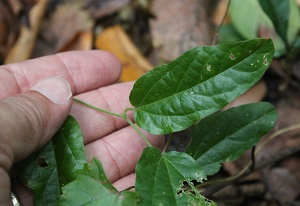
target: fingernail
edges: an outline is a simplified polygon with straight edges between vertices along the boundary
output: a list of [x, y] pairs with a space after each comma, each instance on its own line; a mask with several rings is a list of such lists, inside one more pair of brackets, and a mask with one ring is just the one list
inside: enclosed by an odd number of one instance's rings
[[57, 104], [63, 104], [67, 102], [70, 98], [72, 95], [72, 93], [70, 85], [66, 80], [61, 77], [55, 76], [56, 77], [51, 77], [43, 80], [39, 82], [34, 86], [30, 89], [36, 91], [44, 95], [45, 96], [54, 103]]

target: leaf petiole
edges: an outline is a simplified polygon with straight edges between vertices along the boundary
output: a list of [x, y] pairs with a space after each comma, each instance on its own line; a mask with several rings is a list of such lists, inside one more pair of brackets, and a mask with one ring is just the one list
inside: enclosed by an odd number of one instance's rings
[[104, 113], [118, 117], [125, 119], [125, 115], [123, 114], [119, 114], [112, 112], [96, 107], [81, 100], [74, 98], [73, 99], [73, 100], [80, 103], [93, 109]]
[[120, 114], [119, 114], [109, 111], [96, 107], [81, 100], [74, 98], [73, 99], [74, 101], [79, 102], [79, 103], [84, 105], [97, 111], [98, 111], [111, 115], [125, 119], [129, 124], [129, 125], [133, 127], [135, 131], [139, 134], [149, 147], [152, 147], [151, 143], [148, 140], [138, 127], [133, 123], [127, 115], [127, 111], [136, 110], [133, 108], [129, 108], [125, 109], [124, 113]]
[[149, 141], [146, 137], [141, 131], [129, 118], [126, 114], [127, 113], [124, 113], [125, 117], [125, 119], [130, 125], [131, 126], [132, 126], [135, 131], [140, 135], [149, 147], [152, 147], [151, 143]]

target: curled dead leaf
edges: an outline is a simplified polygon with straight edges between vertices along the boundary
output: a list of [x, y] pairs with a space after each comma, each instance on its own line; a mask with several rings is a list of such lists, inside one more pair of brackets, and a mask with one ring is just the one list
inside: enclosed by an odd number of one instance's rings
[[96, 48], [105, 50], [110, 52], [117, 56], [121, 63], [123, 68], [122, 73], [120, 80], [122, 82], [136, 80], [138, 78], [143, 74], [148, 71], [153, 67], [143, 55], [139, 51], [123, 29], [119, 26], [113, 26], [105, 30], [97, 37], [96, 42]]

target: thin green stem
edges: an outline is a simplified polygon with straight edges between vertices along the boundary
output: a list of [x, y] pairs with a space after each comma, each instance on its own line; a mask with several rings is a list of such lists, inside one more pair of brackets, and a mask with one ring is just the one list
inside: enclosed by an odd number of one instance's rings
[[147, 145], [152, 147], [151, 143], [148, 140], [138, 127], [133, 123], [127, 115], [126, 113], [129, 111], [133, 111], [136, 109], [134, 108], [129, 108], [125, 109], [124, 113], [123, 114], [119, 114], [112, 112], [96, 107], [81, 100], [74, 98], [73, 99], [73, 100], [80, 103], [97, 111], [98, 111], [111, 115], [125, 119], [129, 124], [129, 125], [133, 127], [135, 131], [139, 134], [146, 143]]
[[98, 111], [108, 114], [118, 117], [125, 119], [125, 115], [123, 114], [119, 114], [112, 112], [96, 107], [81, 100], [74, 98], [73, 99], [74, 101], [79, 102], [79, 103], [91, 108]]
[[152, 147], [151, 143], [149, 141], [139, 128], [132, 122], [126, 114], [127, 113], [124, 113], [125, 117], [124, 115], [126, 121], [131, 125], [129, 126], [132, 126], [136, 132], [140, 135], [149, 147]]

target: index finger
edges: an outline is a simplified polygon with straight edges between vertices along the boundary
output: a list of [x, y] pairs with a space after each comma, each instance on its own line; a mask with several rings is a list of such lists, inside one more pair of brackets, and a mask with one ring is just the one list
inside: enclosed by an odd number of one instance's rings
[[92, 51], [75, 51], [58, 54], [26, 61], [23, 62], [0, 66], [0, 99], [18, 94], [29, 89], [39, 81], [52, 76], [58, 76], [62, 77], [70, 83], [74, 95], [98, 88], [99, 87], [111, 84], [118, 80], [121, 72], [121, 67], [119, 62], [115, 56], [105, 51], [94, 50]]

